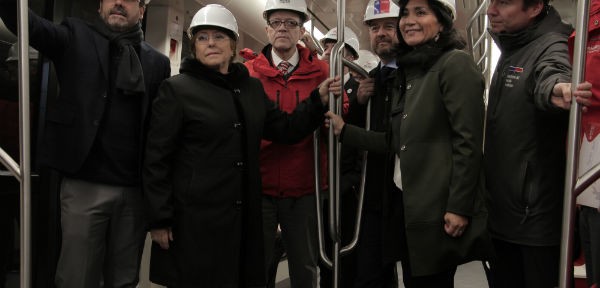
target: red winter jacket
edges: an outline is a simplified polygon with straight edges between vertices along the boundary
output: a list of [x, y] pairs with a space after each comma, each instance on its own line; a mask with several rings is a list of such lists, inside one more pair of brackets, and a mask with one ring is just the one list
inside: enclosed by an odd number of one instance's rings
[[[314, 193], [313, 135], [310, 135], [300, 142], [293, 145], [278, 144], [263, 140], [261, 144], [260, 160], [263, 190], [264, 194], [280, 198], [291, 197], [298, 197]], [[311, 55], [309, 50], [299, 45], [297, 47], [300, 57], [299, 64], [286, 81], [282, 74], [277, 68], [272, 66], [270, 54], [272, 49], [272, 45], [267, 45], [258, 57], [244, 64], [248, 69], [251, 76], [260, 79], [269, 98], [278, 104], [280, 109], [287, 112], [292, 112], [298, 103], [309, 97], [310, 93], [322, 82], [329, 77], [329, 66], [324, 62]], [[321, 173], [322, 188], [326, 188], [327, 170], [326, 144], [325, 139], [321, 139]]]
[[[588, 138], [590, 141], [600, 133], [600, 77], [596, 77], [600, 71], [600, 25], [596, 24], [600, 21], [600, 0], [592, 0], [589, 11], [590, 11], [588, 32], [586, 60], [585, 67], [585, 81], [592, 83], [592, 94], [591, 103], [586, 113], [582, 113], [581, 124], [582, 131], [583, 136]], [[570, 55], [573, 55], [574, 41], [575, 31], [569, 38], [569, 47]]]

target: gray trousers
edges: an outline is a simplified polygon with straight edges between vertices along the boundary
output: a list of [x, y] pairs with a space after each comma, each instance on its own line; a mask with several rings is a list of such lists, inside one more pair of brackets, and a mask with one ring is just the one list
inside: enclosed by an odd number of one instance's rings
[[55, 282], [58, 288], [91, 288], [102, 287], [106, 288], [129, 287], [135, 287], [139, 279], [139, 270], [145, 234], [141, 190], [137, 187], [121, 187], [89, 182], [70, 178], [66, 178], [62, 180], [60, 193], [61, 207], [62, 246], [55, 276]]
[[275, 239], [278, 223], [281, 228], [283, 244], [287, 252], [290, 282], [292, 288], [316, 288], [318, 276], [317, 270], [318, 252], [318, 243], [315, 196], [313, 195], [308, 195], [297, 198], [276, 198], [268, 196], [263, 196], [263, 222], [265, 251], [266, 267], [271, 267], [275, 243]]
[[594, 284], [600, 285], [600, 213], [597, 209], [585, 206], [582, 205], [579, 213], [579, 221], [580, 235], [586, 263], [586, 274], [588, 287]]

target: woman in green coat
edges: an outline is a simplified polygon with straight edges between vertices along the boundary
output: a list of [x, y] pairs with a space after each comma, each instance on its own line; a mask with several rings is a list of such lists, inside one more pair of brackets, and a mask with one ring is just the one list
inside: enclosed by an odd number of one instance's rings
[[342, 143], [373, 151], [388, 151], [390, 160], [387, 171], [389, 182], [384, 211], [385, 222], [384, 253], [389, 260], [402, 262], [405, 287], [453, 287], [453, 280], [457, 265], [486, 257], [490, 248], [486, 228], [486, 212], [483, 199], [482, 154], [484, 111], [483, 93], [484, 83], [483, 78], [470, 55], [460, 50], [465, 46], [453, 26], [456, 13], [453, 0], [400, 0], [400, 7], [398, 59], [398, 66], [392, 98], [391, 120], [393, 125], [388, 133], [370, 132], [351, 125], [345, 125], [341, 118], [331, 112], [327, 114]]

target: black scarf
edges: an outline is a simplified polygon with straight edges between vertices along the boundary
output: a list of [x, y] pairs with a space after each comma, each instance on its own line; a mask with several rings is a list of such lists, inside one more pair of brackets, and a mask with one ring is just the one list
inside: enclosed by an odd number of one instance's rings
[[119, 61], [115, 79], [115, 87], [121, 90], [127, 94], [145, 94], [145, 85], [142, 67], [137, 53], [135, 47], [140, 45], [143, 39], [143, 33], [141, 29], [141, 24], [134, 25], [131, 29], [123, 32], [112, 31], [109, 26], [99, 17], [91, 24], [92, 28], [104, 37], [109, 40], [111, 46], [119, 47], [120, 51]]
[[181, 62], [180, 73], [184, 74], [188, 74], [198, 78], [206, 80], [213, 84], [229, 90], [239, 89], [239, 84], [249, 77], [249, 73], [246, 67], [240, 63], [230, 63], [227, 74], [223, 74], [216, 70], [208, 67], [203, 64], [198, 60], [192, 57], [187, 57]]

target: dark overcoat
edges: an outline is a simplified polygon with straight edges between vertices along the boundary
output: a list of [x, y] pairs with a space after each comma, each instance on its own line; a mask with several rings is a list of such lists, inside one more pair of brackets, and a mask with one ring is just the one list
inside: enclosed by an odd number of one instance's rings
[[[486, 229], [487, 214], [484, 203], [482, 156], [484, 110], [483, 100], [484, 80], [469, 55], [460, 50], [450, 50], [441, 55], [430, 67], [400, 63], [393, 90], [391, 117], [391, 129], [388, 133], [368, 132], [354, 126], [346, 125], [342, 143], [350, 143], [375, 151], [389, 151], [391, 157], [399, 156], [402, 175], [402, 192], [388, 187], [387, 198], [395, 198], [389, 193], [402, 193], [403, 205], [398, 207], [384, 203], [385, 224], [384, 254], [388, 258], [397, 260], [404, 256], [408, 258], [413, 276], [429, 275], [445, 271], [456, 265], [477, 259], [484, 259], [489, 253], [489, 240]], [[468, 217], [469, 224], [462, 237], [454, 238], [444, 232], [444, 215], [447, 211]], [[402, 255], [400, 244], [405, 238], [408, 255]], [[391, 179], [393, 175], [392, 169], [386, 169], [386, 179]], [[400, 225], [404, 225], [405, 235], [398, 235]], [[399, 213], [403, 215], [399, 218], [389, 218]]]
[[252, 287], [264, 285], [264, 262], [261, 205], [261, 181], [258, 158], [261, 139], [290, 143], [299, 141], [308, 135], [322, 123], [325, 109], [316, 92], [298, 106], [292, 115], [282, 112], [266, 96], [259, 80], [250, 77], [246, 68], [241, 64], [232, 64], [225, 75], [204, 66], [194, 59], [187, 59], [182, 63], [181, 74], [168, 79], [161, 86], [156, 100], [153, 105], [151, 125], [148, 137], [144, 175], [144, 186], [149, 210], [150, 222], [153, 228], [173, 227], [174, 240], [171, 247], [176, 264], [178, 287]]
[[[56, 71], [60, 88], [59, 97], [48, 101], [44, 131], [42, 138], [43, 145], [40, 154], [40, 160], [42, 164], [69, 174], [77, 173], [87, 157], [97, 136], [108, 98], [110, 53], [109, 40], [91, 28], [89, 24], [78, 18], [66, 18], [60, 25], [38, 16], [29, 10], [29, 22], [30, 45], [52, 60]], [[146, 92], [142, 99], [140, 127], [146, 127], [150, 105], [161, 82], [170, 75], [170, 66], [168, 58], [154, 49], [148, 43], [141, 41], [139, 57], [143, 72]], [[16, 32], [16, 1], [0, 1], [0, 17], [11, 31]], [[144, 141], [144, 133], [140, 133], [140, 144]]]

